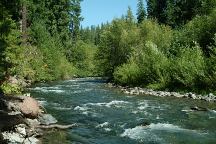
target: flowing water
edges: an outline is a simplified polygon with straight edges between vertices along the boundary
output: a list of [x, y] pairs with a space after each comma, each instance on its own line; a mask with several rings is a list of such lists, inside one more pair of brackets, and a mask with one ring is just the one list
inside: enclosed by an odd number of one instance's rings
[[[42, 105], [46, 108], [48, 112], [58, 119], [59, 123], [66, 124], [77, 123], [79, 126], [66, 131], [66, 140], [61, 142], [62, 144], [67, 142], [77, 144], [85, 143], [88, 144], [136, 144], [140, 143], [149, 144], [216, 144], [216, 110], [210, 110], [206, 112], [196, 111], [191, 111], [190, 107], [195, 106], [210, 107], [215, 109], [215, 104], [212, 104], [201, 101], [194, 101], [186, 99], [168, 98], [162, 98], [151, 96], [132, 96], [120, 93], [117, 89], [107, 88], [102, 80], [86, 79], [76, 79], [74, 80], [62, 81], [45, 84], [40, 84], [36, 85], [30, 89], [31, 95], [39, 100]], [[44, 142], [45, 143], [50, 143], [59, 136], [58, 134], [54, 135], [49, 134]]]

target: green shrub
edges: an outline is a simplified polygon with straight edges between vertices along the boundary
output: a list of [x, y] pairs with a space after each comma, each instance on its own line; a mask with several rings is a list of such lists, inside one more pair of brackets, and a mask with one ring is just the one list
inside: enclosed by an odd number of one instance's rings
[[160, 89], [166, 86], [166, 83], [169, 82], [169, 72], [167, 71], [170, 63], [169, 62], [169, 61], [165, 54], [158, 49], [157, 45], [151, 42], [147, 42], [144, 47], [143, 46], [142, 52], [138, 57], [138, 64], [142, 72], [142, 76], [143, 82], [147, 87], [152, 88]]
[[140, 38], [139, 31], [135, 24], [132, 23], [128, 25], [128, 22], [124, 19], [116, 19], [112, 21], [112, 23], [102, 32], [98, 50], [96, 54], [96, 58], [98, 61], [98, 71], [102, 74], [106, 76], [112, 77], [114, 72], [117, 67], [127, 62], [129, 59], [131, 55], [133, 50], [132, 47], [139, 45]]
[[74, 75], [75, 72], [73, 72], [74, 69], [72, 64], [68, 62], [63, 52], [63, 45], [60, 40], [58, 36], [51, 36], [49, 32], [47, 30], [45, 25], [43, 21], [36, 21], [32, 23], [31, 32], [32, 38], [32, 42], [36, 45], [39, 50], [40, 55], [39, 56], [36, 60], [40, 59], [39, 64], [38, 62], [33, 60], [32, 63], [36, 71], [36, 75], [38, 76], [37, 80], [49, 80], [54, 80], [64, 78], [68, 78]]
[[140, 79], [139, 81], [140, 77], [140, 70], [138, 66], [135, 62], [131, 60], [131, 61], [127, 62], [129, 63], [124, 64], [116, 69], [113, 75], [114, 75], [114, 79], [116, 83], [123, 85], [137, 85], [141, 84]]
[[152, 20], [145, 20], [140, 26], [140, 32], [142, 43], [143, 44], [148, 43], [146, 42], [150, 41], [156, 45], [158, 49], [167, 54], [169, 53], [169, 49], [172, 41], [173, 33], [173, 32], [170, 27], [162, 25], [160, 25], [156, 22]]
[[159, 50], [155, 44], [151, 42], [147, 42], [144, 46], [141, 45], [134, 53], [134, 54], [131, 59], [127, 64], [123, 64], [122, 66], [118, 67], [114, 74], [115, 81], [118, 83], [126, 85], [126, 84], [137, 85], [141, 85], [146, 86], [150, 88], [160, 89], [166, 87], [167, 83], [169, 83], [169, 72], [167, 71], [170, 63], [169, 62], [168, 58]]
[[94, 56], [96, 52], [97, 48], [95, 45], [88, 43], [83, 42], [83, 41], [80, 40], [76, 42], [73, 48], [71, 48], [71, 57], [69, 58], [70, 62], [74, 64], [74, 66], [76, 69], [76, 74], [78, 77], [82, 77], [93, 76], [97, 75], [97, 73], [95, 69], [95, 61]]
[[206, 58], [207, 63], [206, 74], [205, 80], [206, 84], [206, 86], [207, 86], [212, 89], [215, 90], [216, 80], [216, 35], [215, 33], [214, 41], [215, 41], [213, 46], [211, 47], [210, 47], [212, 51], [211, 55], [209, 56], [211, 57]]
[[181, 48], [177, 56], [172, 59], [172, 63], [170, 67], [171, 69], [171, 79], [173, 86], [181, 88], [181, 87], [190, 88], [194, 88], [201, 84], [203, 80], [205, 77], [205, 70], [206, 68], [205, 59], [201, 50], [200, 47], [196, 46], [197, 47], [187, 48]]
[[8, 94], [17, 94], [21, 93], [23, 89], [22, 88], [20, 85], [16, 84], [12, 84], [6, 81], [4, 82], [3, 83], [0, 87], [0, 89], [1, 89], [3, 93], [7, 95]]

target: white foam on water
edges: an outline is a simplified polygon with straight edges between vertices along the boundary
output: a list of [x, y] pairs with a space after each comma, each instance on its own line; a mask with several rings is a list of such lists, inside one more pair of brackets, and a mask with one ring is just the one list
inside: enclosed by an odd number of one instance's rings
[[64, 93], [66, 91], [62, 90], [44, 90], [44, 92], [49, 92], [60, 93]]
[[72, 84], [74, 85], [63, 85], [61, 86], [68, 87], [79, 87], [81, 85], [77, 84]]
[[135, 114], [139, 113], [139, 111], [132, 111], [131, 113]]
[[142, 126], [137, 126], [134, 128], [125, 129], [124, 133], [123, 133], [119, 136], [123, 137], [127, 137], [126, 136], [132, 139], [141, 139], [142, 137], [141, 133], [142, 134], [145, 134], [146, 133], [143, 128]]
[[48, 89], [60, 89], [60, 87], [56, 86], [52, 87], [43, 87], [41, 88]]
[[105, 122], [103, 123], [99, 124], [95, 127], [97, 128], [101, 128], [106, 127], [109, 125], [109, 122]]
[[80, 80], [78, 79], [73, 79], [69, 80], [65, 80], [65, 82], [75, 82]]
[[188, 129], [179, 128], [181, 127], [172, 124], [166, 123], [156, 123], [158, 124], [151, 123], [148, 127], [153, 130], [160, 130], [175, 131], [181, 131], [186, 130]]
[[92, 89], [86, 89], [82, 90], [76, 90], [71, 92], [74, 93], [76, 93], [74, 94], [79, 93], [88, 92], [94, 90]]
[[47, 105], [48, 104], [47, 101], [43, 100], [38, 100], [39, 104], [43, 106]]
[[194, 130], [186, 129], [180, 127], [172, 124], [166, 123], [158, 123], [156, 124], [152, 123], [152, 124], [145, 126], [137, 126], [133, 128], [125, 129], [125, 131], [119, 136], [123, 137], [127, 137], [126, 136], [132, 139], [136, 139], [136, 140], [140, 139], [144, 139], [147, 138], [147, 140], [149, 136], [151, 137], [153, 136], [158, 139], [163, 140], [157, 136], [154, 132], [160, 131], [175, 132], [184, 132], [196, 134], [202, 134]]
[[145, 100], [138, 103], [139, 106], [138, 107], [139, 110], [143, 110], [147, 108], [154, 110], [156, 109], [161, 110], [166, 110], [169, 106], [170, 105], [162, 104], [158, 104], [157, 102], [150, 100]]
[[33, 88], [29, 88], [27, 89], [34, 90], [40, 90], [38, 91], [45, 89], [42, 87], [37, 87]]
[[55, 107], [60, 107], [61, 105], [61, 104], [53, 102], [50, 102], [49, 104]]
[[87, 115], [90, 113], [88, 111], [84, 111], [83, 113], [82, 111], [82, 114]]
[[99, 106], [112, 107], [112, 106], [119, 107], [123, 107], [125, 103], [126, 104], [130, 104], [128, 103], [130, 102], [124, 101], [113, 100], [113, 101], [106, 103], [88, 103], [83, 105], [87, 106], [91, 105], [89, 106]]
[[87, 103], [85, 104], [83, 105], [85, 106], [103, 106], [107, 103]]
[[76, 91], [72, 91], [72, 93], [77, 94], [78, 93], [82, 93], [82, 90], [74, 90]]
[[143, 110], [149, 107], [148, 103], [143, 103], [145, 104], [138, 107], [139, 110]]
[[113, 129], [109, 128], [105, 128], [103, 129], [107, 132], [109, 132]]
[[143, 142], [143, 140], [148, 141], [158, 141], [156, 142], [160, 141], [160, 142], [164, 140], [160, 138], [156, 135], [147, 131], [142, 127], [144, 126], [136, 126], [135, 128], [131, 128], [130, 130], [130, 128], [125, 130], [124, 133], [123, 133], [119, 136], [124, 137], [128, 137], [132, 139], [139, 140], [141, 142]]
[[191, 110], [184, 109], [180, 111], [184, 112], [193, 112], [193, 110], [192, 110]]
[[72, 110], [72, 108], [64, 107], [52, 107], [57, 110], [63, 110], [61, 111], [68, 110]]
[[215, 114], [216, 114], [216, 110], [208, 110], [211, 112]]
[[89, 108], [85, 106], [81, 107], [83, 106], [76, 106], [74, 109], [74, 110], [85, 111], [89, 110]]
[[45, 92], [53, 92], [57, 93], [61, 93], [65, 92], [62, 90], [61, 91], [59, 87], [34, 87], [36, 88], [31, 88], [29, 89], [43, 92], [47, 93]]
[[106, 107], [110, 107], [116, 105], [114, 106], [118, 106], [124, 104], [128, 104], [130, 102], [123, 101], [119, 101], [115, 100], [113, 101], [112, 101], [106, 104]]

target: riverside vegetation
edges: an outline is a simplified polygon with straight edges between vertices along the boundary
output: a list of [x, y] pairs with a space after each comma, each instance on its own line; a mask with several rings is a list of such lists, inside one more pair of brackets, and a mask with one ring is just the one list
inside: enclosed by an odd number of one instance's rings
[[[18, 0], [14, 1], [0, 0], [0, 7], [0, 94], [9, 95], [15, 95], [23, 92], [23, 88], [30, 85], [31, 83], [73, 78], [74, 77], [99, 76], [109, 77], [110, 81], [123, 86], [148, 88], [146, 92], [150, 89], [158, 91], [164, 90], [169, 91], [191, 91], [201, 93], [207, 93], [211, 92], [211, 98], [215, 101], [214, 93], [215, 95], [216, 75], [216, 0], [189, 0], [185, 1], [177, 0], [147, 0], [147, 6], [144, 6], [143, 0], [138, 0], [136, 19], [129, 6], [127, 13], [120, 18], [116, 18], [112, 22], [104, 23], [98, 26], [93, 26], [84, 28], [79, 25], [82, 20], [80, 4], [83, 0], [49, 0], [45, 1], [41, 0]], [[206, 99], [199, 95], [198, 99]], [[122, 90], [128, 92], [126, 88]]]
[[84, 28], [80, 27], [80, 21], [82, 21], [80, 0], [70, 0], [56, 2], [52, 0], [48, 1], [32, 0], [21, 0], [14, 2], [10, 2], [3, 0], [0, 4], [2, 9], [0, 23], [1, 35], [0, 42], [1, 57], [0, 66], [1, 88], [3, 92], [8, 94], [22, 91], [22, 84], [10, 84], [10, 76], [16, 76], [16, 78], [29, 82], [50, 81], [60, 79], [65, 79], [74, 77], [97, 76], [106, 76], [116, 83], [125, 86], [139, 86], [158, 90], [208, 92], [215, 92], [216, 78], [216, 24], [216, 0], [197, 0], [185, 1], [163, 0], [159, 1], [153, 0], [147, 0], [147, 12], [142, 0], [138, 0], [137, 9], [137, 20], [133, 15], [129, 6], [127, 13], [120, 18], [116, 18], [110, 23]]

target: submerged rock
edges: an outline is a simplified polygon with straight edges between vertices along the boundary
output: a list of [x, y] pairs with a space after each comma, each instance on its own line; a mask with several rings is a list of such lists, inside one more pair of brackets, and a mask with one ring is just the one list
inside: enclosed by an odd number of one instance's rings
[[195, 106], [196, 107], [191, 107], [190, 109], [194, 111], [208, 111], [208, 109], [207, 108]]
[[46, 125], [54, 124], [58, 122], [51, 114], [43, 114], [43, 115], [38, 118], [40, 119], [38, 119], [41, 124]]

